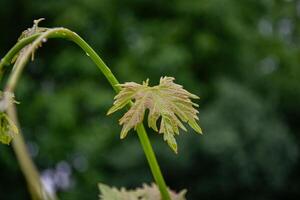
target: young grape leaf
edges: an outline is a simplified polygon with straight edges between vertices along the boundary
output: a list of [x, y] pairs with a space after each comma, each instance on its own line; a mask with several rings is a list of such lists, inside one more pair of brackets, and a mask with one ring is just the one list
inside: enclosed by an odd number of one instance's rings
[[[160, 200], [161, 198], [160, 193], [158, 188], [154, 183], [151, 185], [143, 184], [143, 187], [135, 189], [136, 190], [127, 190], [124, 188], [118, 189], [114, 187], [110, 187], [106, 185], [100, 183], [99, 185], [99, 189], [101, 193], [99, 196], [100, 200]], [[183, 190], [179, 193], [178, 194], [170, 190], [169, 191], [172, 200], [186, 200], [185, 195], [187, 190]]]
[[[146, 109], [149, 109], [148, 122], [148, 126], [162, 134], [164, 139], [175, 153], [177, 153], [177, 144], [174, 136], [179, 134], [179, 128], [186, 130], [185, 126], [183, 125], [181, 121], [185, 122], [198, 133], [202, 133], [201, 127], [197, 124], [198, 116], [197, 118], [198, 111], [193, 107], [198, 107], [197, 103], [192, 103], [191, 99], [198, 99], [199, 97], [186, 91], [182, 86], [174, 83], [174, 77], [161, 77], [159, 85], [152, 87], [148, 86], [150, 80], [146, 80], [142, 85], [132, 82], [128, 82], [119, 85], [122, 89], [115, 97], [114, 103], [107, 113], [108, 115], [124, 107], [133, 99], [133, 104], [129, 110], [119, 121], [121, 126], [122, 124], [121, 139], [125, 138], [129, 130], [133, 128], [136, 129], [137, 125], [143, 121]], [[157, 123], [160, 118], [160, 125], [158, 130]]]
[[[46, 20], [43, 18], [38, 19], [33, 21], [33, 26], [30, 28], [29, 28], [22, 32], [18, 39], [18, 41], [19, 41], [25, 38], [29, 37], [38, 33], [42, 33], [45, 32], [50, 29], [44, 27], [40, 27], [38, 26], [41, 21]], [[18, 61], [25, 53], [29, 48], [32, 45], [30, 44], [29, 44], [23, 48], [19, 53], [15, 55], [11, 62], [12, 63], [17, 63]], [[36, 47], [35, 52], [34, 50], [31, 55], [31, 59], [33, 62], [35, 55], [35, 53], [38, 48], [42, 46], [42, 44], [40, 44]], [[46, 39], [43, 41], [47, 41]]]
[[14, 95], [12, 93], [8, 92], [4, 92], [0, 91], [0, 142], [4, 144], [9, 144], [11, 141], [13, 137], [13, 134], [18, 134], [18, 129], [16, 125], [14, 123], [8, 116], [5, 112], [7, 108], [7, 107], [16, 102], [14, 99]]

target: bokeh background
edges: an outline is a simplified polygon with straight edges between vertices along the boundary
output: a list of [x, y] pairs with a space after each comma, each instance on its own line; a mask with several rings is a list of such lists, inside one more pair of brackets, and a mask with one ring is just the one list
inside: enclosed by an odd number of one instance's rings
[[[32, 20], [43, 17], [47, 19], [41, 25], [50, 27], [63, 26], [75, 31], [94, 47], [121, 82], [130, 81], [140, 82], [148, 78], [156, 85], [161, 76], [175, 76], [177, 82], [190, 91], [200, 96], [200, 123], [205, 133], [202, 137], [191, 131], [178, 137], [179, 154], [175, 156], [163, 141], [161, 136], [149, 130], [149, 134], [168, 184], [173, 190], [188, 189], [187, 199], [244, 199], [272, 200], [283, 199], [300, 199], [300, 164], [299, 160], [300, 130], [300, 0], [120, 0], [46, 0], [0, 0], [0, 58], [4, 55], [16, 41], [21, 32], [32, 25]], [[16, 92], [16, 97], [21, 103], [18, 108], [21, 124], [30, 152], [50, 190], [55, 191], [61, 199], [96, 199], [98, 194], [97, 183], [101, 182], [111, 185], [132, 188], [153, 180], [138, 140], [133, 131], [125, 140], [119, 141], [120, 127], [117, 122], [122, 113], [107, 117], [106, 112], [111, 105], [114, 94], [104, 77], [97, 68], [79, 48], [67, 41], [50, 40], [38, 51], [35, 61], [28, 66]], [[0, 145], [0, 199], [30, 199], [25, 182], [11, 147]]]

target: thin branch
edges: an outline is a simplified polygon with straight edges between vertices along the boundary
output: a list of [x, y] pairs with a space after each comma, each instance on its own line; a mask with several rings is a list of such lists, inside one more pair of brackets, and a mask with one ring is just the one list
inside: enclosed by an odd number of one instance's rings
[[[75, 42], [89, 56], [101, 71], [109, 82], [115, 91], [119, 93], [120, 89], [119, 82], [115, 77], [110, 70], [99, 56], [82, 38], [75, 33], [67, 29], [63, 28], [54, 28], [46, 31], [42, 33], [38, 33], [29, 37], [23, 39], [18, 42], [6, 55], [0, 62], [0, 71], [3, 71], [3, 67], [10, 64], [15, 56], [27, 45], [29, 45], [27, 49], [22, 56], [18, 62], [18, 66], [13, 69], [6, 86], [6, 91], [14, 92], [16, 86], [23, 69], [30, 58], [32, 53], [45, 41], [50, 38], [61, 38], [69, 40]], [[144, 127], [142, 123], [137, 127], [137, 132], [153, 176], [160, 190], [163, 200], [170, 200], [170, 196], [167, 189], [166, 185], [156, 158], [149, 139]], [[33, 168], [32, 170], [37, 170]]]

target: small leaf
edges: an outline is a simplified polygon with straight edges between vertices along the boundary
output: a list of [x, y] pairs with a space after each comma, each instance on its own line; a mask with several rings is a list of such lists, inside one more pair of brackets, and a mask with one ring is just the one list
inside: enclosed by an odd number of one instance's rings
[[[186, 129], [182, 122], [188, 123], [190, 127], [199, 133], [202, 133], [200, 126], [196, 123], [198, 111], [194, 108], [199, 106], [190, 99], [199, 99], [199, 97], [186, 91], [182, 86], [174, 83], [175, 78], [169, 77], [162, 77], [160, 80], [160, 84], [152, 87], [148, 86], [150, 80], [146, 80], [142, 85], [133, 82], [129, 82], [119, 85], [122, 89], [115, 97], [114, 103], [107, 113], [108, 115], [124, 107], [133, 99], [133, 105], [124, 115], [119, 121], [123, 126], [120, 137], [123, 139], [132, 128], [136, 128], [143, 120], [145, 112], [148, 108], [149, 112], [148, 119], [148, 126], [158, 132], [164, 134], [164, 139], [175, 153], [177, 153], [177, 144], [174, 136], [179, 134], [179, 129], [186, 131]], [[161, 119], [159, 129], [157, 126], [158, 119]]]
[[[124, 188], [118, 189], [114, 187], [110, 187], [104, 184], [100, 183], [98, 186], [101, 193], [99, 196], [100, 200], [161, 200], [160, 192], [158, 188], [154, 183], [151, 185], [143, 184], [143, 187], [139, 188], [137, 188], [134, 190], [127, 190]], [[185, 196], [186, 192], [186, 190], [182, 190], [178, 194], [173, 191], [169, 190], [170, 196], [171, 196], [171, 200], [186, 200]]]
[[18, 134], [19, 132], [17, 127], [15, 124], [9, 117], [5, 112], [8, 107], [9, 106], [14, 103], [16, 103], [15, 99], [14, 101], [14, 96], [12, 93], [6, 92], [1, 92], [0, 90], [0, 142], [4, 144], [10, 144], [10, 143], [13, 138], [14, 134]]
[[11, 119], [9, 119], [9, 118], [5, 113], [1, 112], [0, 115], [0, 142], [2, 142], [4, 144], [10, 144], [10, 143], [13, 138], [13, 134], [18, 134], [18, 129]]
[[47, 30], [49, 29], [47, 28], [42, 28], [38, 26], [40, 22], [46, 20], [43, 18], [38, 19], [33, 21], [33, 26], [30, 28], [29, 28], [22, 32], [22, 33], [18, 39], [18, 41], [19, 41], [25, 38], [33, 35], [37, 33], [41, 33], [46, 31]]
[[9, 125], [10, 131], [11, 131], [16, 134], [19, 134], [19, 131], [17, 127], [14, 122], [10, 119], [8, 115], [5, 114], [6, 119]]
[[[33, 26], [30, 28], [29, 28], [22, 32], [23, 33], [19, 36], [18, 41], [22, 40], [23, 39], [31, 36], [38, 33], [43, 33], [50, 29], [42, 27], [40, 27], [38, 26], [41, 21], [46, 20], [43, 18], [38, 19], [33, 21]], [[11, 62], [12, 63], [17, 63], [18, 59], [20, 59], [25, 53], [27, 51], [31, 44], [30, 44], [26, 46], [16, 55], [15, 55]], [[35, 52], [38, 48], [42, 46], [42, 43], [38, 44], [35, 49], [31, 54], [31, 60], [33, 61], [35, 56]], [[44, 37], [43, 42], [47, 41], [46, 37], [45, 39]]]
[[0, 136], [0, 142], [7, 145], [10, 144], [10, 143], [12, 139], [11, 135], [9, 135], [5, 133], [3, 134], [1, 131]]

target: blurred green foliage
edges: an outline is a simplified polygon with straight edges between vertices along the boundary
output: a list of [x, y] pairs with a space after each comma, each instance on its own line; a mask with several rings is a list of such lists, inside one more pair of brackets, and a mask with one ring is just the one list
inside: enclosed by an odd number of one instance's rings
[[[300, 38], [300, 0], [294, 0], [174, 0], [170, 1], [148, 0], [87, 0], [83, 1], [51, 0], [0, 0], [0, 58], [15, 43], [20, 33], [32, 24], [33, 20], [44, 16], [47, 20], [40, 25], [47, 26], [64, 26], [75, 31], [89, 42], [99, 53], [121, 82], [130, 81], [140, 82], [148, 78], [153, 81], [164, 75], [177, 77], [176, 82], [183, 85], [188, 90], [200, 96], [200, 121], [204, 132], [203, 136], [181, 133], [179, 140], [179, 156], [174, 155], [158, 136], [149, 131], [152, 140], [168, 185], [177, 190], [188, 188], [187, 199], [298, 199], [300, 195], [299, 151], [300, 113]], [[33, 158], [42, 173], [51, 172], [61, 168], [68, 172], [70, 182], [58, 188], [58, 195], [63, 199], [97, 199], [97, 183], [102, 182], [110, 185], [132, 187], [140, 186], [144, 182], [151, 182], [152, 178], [136, 135], [132, 131], [125, 140], [119, 141], [118, 114], [111, 117], [104, 116], [112, 104], [114, 93], [102, 75], [84, 53], [68, 42], [51, 40], [37, 52], [36, 60], [28, 66], [16, 93], [16, 99], [22, 103], [17, 107], [23, 131]], [[0, 189], [1, 199], [29, 199], [25, 182], [10, 146], [0, 145]]]

